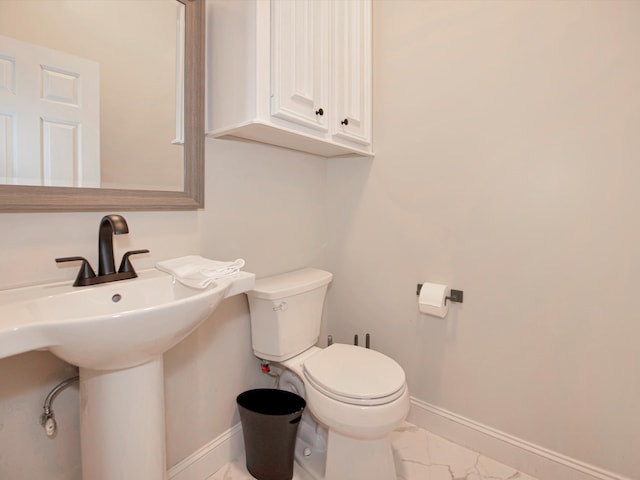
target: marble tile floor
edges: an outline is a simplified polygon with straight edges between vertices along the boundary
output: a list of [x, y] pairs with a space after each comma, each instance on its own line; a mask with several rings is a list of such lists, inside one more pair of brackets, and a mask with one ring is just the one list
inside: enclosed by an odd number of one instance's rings
[[[532, 477], [503, 464], [460, 446], [409, 423], [405, 423], [392, 433], [392, 446], [396, 463], [396, 469], [398, 476], [398, 480], [537, 480]], [[206, 480], [252, 480], [253, 478], [246, 470], [244, 455], [231, 462]], [[307, 476], [295, 468], [293, 480], [308, 480]], [[344, 479], [348, 480], [367, 480], [365, 479]]]

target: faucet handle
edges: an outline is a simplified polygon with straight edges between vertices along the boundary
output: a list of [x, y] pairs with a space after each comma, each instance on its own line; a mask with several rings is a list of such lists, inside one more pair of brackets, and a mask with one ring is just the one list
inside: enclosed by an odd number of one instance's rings
[[57, 258], [54, 260], [58, 263], [76, 261], [83, 261], [73, 286], [84, 286], [90, 284], [89, 280], [96, 277], [95, 272], [89, 263], [84, 257], [78, 256], [71, 257], [67, 257]]
[[123, 256], [119, 268], [118, 273], [133, 273], [136, 277], [137, 275], [129, 259], [130, 256], [138, 254], [149, 253], [149, 249], [144, 249], [140, 250], [134, 250], [126, 252]]

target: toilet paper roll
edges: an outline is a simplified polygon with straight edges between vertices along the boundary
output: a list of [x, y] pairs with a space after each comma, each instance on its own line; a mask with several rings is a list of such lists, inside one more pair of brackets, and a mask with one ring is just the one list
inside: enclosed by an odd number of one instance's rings
[[447, 285], [424, 282], [421, 288], [418, 301], [420, 312], [425, 314], [434, 316], [440, 318], [444, 318], [448, 311], [448, 304], [445, 304], [445, 299], [448, 295], [449, 289]]

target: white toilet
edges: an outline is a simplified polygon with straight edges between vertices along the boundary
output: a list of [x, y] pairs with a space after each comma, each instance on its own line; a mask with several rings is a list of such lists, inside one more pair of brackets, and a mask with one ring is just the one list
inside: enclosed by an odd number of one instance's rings
[[[308, 411], [328, 432], [324, 470], [304, 469], [315, 478], [327, 480], [395, 480], [396, 475], [390, 441], [390, 432], [403, 422], [409, 410], [409, 396], [403, 369], [392, 359], [371, 349], [337, 343], [322, 349], [315, 346], [319, 337], [324, 297], [333, 274], [317, 269], [308, 268], [257, 280], [253, 290], [247, 293], [250, 307], [253, 351], [258, 358], [275, 363], [297, 375], [302, 381]], [[313, 454], [310, 448], [304, 448], [304, 455], [296, 455], [297, 461]]]

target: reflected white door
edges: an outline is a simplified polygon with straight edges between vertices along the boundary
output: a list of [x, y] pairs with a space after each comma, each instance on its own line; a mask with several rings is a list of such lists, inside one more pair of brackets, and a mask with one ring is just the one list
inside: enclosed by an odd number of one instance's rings
[[0, 184], [94, 187], [100, 187], [99, 64], [93, 61], [0, 35]]

